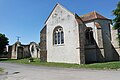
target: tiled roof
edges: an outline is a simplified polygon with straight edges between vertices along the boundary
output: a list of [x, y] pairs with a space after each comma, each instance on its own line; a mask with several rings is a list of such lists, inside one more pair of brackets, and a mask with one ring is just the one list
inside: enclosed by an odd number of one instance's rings
[[84, 21], [84, 22], [92, 20], [97, 19], [109, 20], [111, 20], [107, 18], [94, 11], [95, 12], [91, 12], [82, 16], [79, 17]]

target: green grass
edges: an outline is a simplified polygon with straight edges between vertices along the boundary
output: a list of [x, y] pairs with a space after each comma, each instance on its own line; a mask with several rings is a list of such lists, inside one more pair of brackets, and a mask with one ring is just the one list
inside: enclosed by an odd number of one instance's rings
[[79, 65], [77, 64], [73, 64], [59, 63], [54, 63], [44, 62], [40, 62], [40, 59], [34, 59], [34, 61], [30, 63], [28, 61], [29, 59], [28, 58], [26, 59], [15, 60], [11, 59], [0, 59], [0, 61], [5, 62], [9, 62], [23, 64], [28, 64], [42, 66], [56, 67], [72, 68], [81, 68], [94, 69], [120, 69], [120, 61], [112, 62], [98, 63], [89, 64], [81, 65], [83, 64]]
[[2, 70], [4, 69], [0, 68], [0, 73], [4, 71]]

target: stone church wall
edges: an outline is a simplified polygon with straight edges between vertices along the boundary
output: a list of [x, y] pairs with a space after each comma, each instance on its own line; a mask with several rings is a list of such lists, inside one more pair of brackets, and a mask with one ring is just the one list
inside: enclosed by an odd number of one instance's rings
[[46, 42], [46, 26], [41, 30], [40, 35], [40, 60], [44, 62], [47, 61], [47, 52], [46, 45], [47, 47]]
[[104, 52], [103, 43], [102, 32], [101, 28], [96, 28], [98, 27], [94, 24], [97, 22], [93, 21], [91, 21], [86, 23], [85, 23], [87, 27], [91, 27], [93, 32], [93, 36], [94, 40], [93, 39], [94, 44], [87, 45], [86, 44], [85, 49], [86, 63], [96, 62], [100, 62], [104, 61]]
[[98, 62], [97, 61], [97, 56], [96, 52], [97, 54], [96, 50], [96, 46], [88, 46], [90, 47], [86, 47], [85, 50], [85, 59], [86, 63]]
[[[47, 61], [49, 62], [53, 62], [68, 63], [75, 63], [80, 64], [80, 54], [79, 49], [77, 49], [79, 46], [79, 39], [78, 24], [76, 20], [75, 21], [75, 17], [72, 13], [61, 7], [57, 6], [54, 10], [49, 18], [46, 23], [47, 27], [47, 35], [46, 33], [47, 37]], [[63, 28], [64, 34], [64, 44], [62, 45], [53, 45], [53, 33], [54, 29], [58, 26], [61, 26]], [[58, 17], [54, 18], [51, 16], [55, 14], [57, 14], [57, 16]]]
[[103, 39], [103, 43], [104, 53], [105, 61], [112, 61], [113, 60], [113, 56], [111, 42], [111, 37], [110, 33], [111, 33], [109, 24], [112, 23], [110, 21], [106, 20], [97, 20], [98, 23], [100, 23], [102, 32]]
[[114, 54], [113, 55], [113, 60], [120, 60], [120, 48], [118, 40], [118, 30], [114, 30], [112, 29], [112, 25], [110, 25], [111, 27], [111, 31], [112, 43], [112, 49]]
[[[87, 27], [92, 27], [93, 31], [93, 35], [95, 40], [96, 46], [96, 61], [99, 62], [108, 61], [112, 61], [113, 60], [113, 56], [111, 42], [111, 33], [109, 23], [110, 25], [110, 21], [106, 20], [101, 20], [97, 19], [99, 20], [95, 20], [91, 22], [86, 23]], [[93, 53], [94, 52], [89, 50], [89, 53]], [[98, 26], [94, 25], [97, 23], [100, 25]], [[87, 50], [86, 53], [88, 52]]]

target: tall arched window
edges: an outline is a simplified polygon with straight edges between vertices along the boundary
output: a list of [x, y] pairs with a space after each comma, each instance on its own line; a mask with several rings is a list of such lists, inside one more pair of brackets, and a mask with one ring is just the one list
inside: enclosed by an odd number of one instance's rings
[[93, 32], [91, 27], [86, 27], [85, 35], [86, 39], [86, 45], [93, 45], [94, 43]]
[[60, 26], [59, 26], [55, 28], [53, 32], [53, 44], [55, 45], [64, 44], [64, 35], [63, 28]]

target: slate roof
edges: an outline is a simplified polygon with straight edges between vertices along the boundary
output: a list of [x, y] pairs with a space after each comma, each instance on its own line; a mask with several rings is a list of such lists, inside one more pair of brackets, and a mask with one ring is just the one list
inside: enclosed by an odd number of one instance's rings
[[79, 17], [85, 22], [97, 19], [110, 20], [111, 22], [111, 20], [105, 17], [94, 11], [95, 12], [91, 12], [82, 16]]

